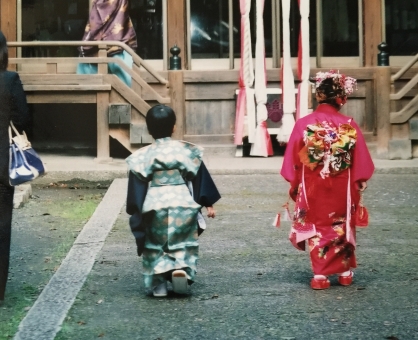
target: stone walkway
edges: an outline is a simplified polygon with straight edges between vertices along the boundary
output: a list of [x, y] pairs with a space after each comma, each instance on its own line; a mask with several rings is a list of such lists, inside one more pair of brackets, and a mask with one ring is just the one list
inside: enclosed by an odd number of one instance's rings
[[54, 339], [63, 321], [92, 268], [97, 255], [104, 243], [117, 218], [126, 199], [127, 179], [116, 179], [109, 188], [105, 196], [93, 215], [78, 236], [72, 248], [58, 269], [44, 289], [19, 326], [19, 330], [13, 339], [20, 340], [27, 340], [31, 339], [42, 340]]

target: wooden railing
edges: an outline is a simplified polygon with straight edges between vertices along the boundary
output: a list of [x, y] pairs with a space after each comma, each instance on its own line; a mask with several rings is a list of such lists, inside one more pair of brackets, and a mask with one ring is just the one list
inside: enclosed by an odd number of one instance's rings
[[[38, 64], [46, 64], [46, 74], [56, 74], [58, 69], [59, 64], [73, 65], [75, 66], [80, 63], [87, 63], [98, 64], [98, 74], [107, 74], [107, 67], [102, 67], [102, 65], [113, 63], [117, 64], [127, 73], [131, 76], [133, 82], [136, 82], [141, 88], [154, 97], [153, 99], [161, 103], [169, 103], [171, 99], [162, 96], [142, 78], [139, 72], [140, 67], [150, 74], [159, 83], [168, 86], [168, 80], [163, 77], [146, 61], [141, 58], [127, 45], [121, 42], [115, 41], [47, 41], [35, 41], [31, 42], [9, 42], [8, 47], [46, 47], [77, 46], [97, 46], [99, 51], [97, 57], [69, 57], [17, 58], [10, 58], [8, 63], [17, 65]], [[118, 46], [131, 55], [133, 60], [133, 68], [128, 67], [120, 58], [115, 58], [107, 57], [106, 50], [111, 46]], [[25, 73], [23, 69], [20, 73]]]
[[411, 159], [416, 152], [413, 141], [418, 139], [418, 134], [417, 130], [418, 124], [415, 115], [418, 111], [418, 96], [417, 91], [418, 77], [415, 66], [418, 61], [418, 53], [404, 66], [392, 75], [393, 68], [389, 66], [379, 66], [375, 68], [375, 86], [377, 129], [377, 157], [389, 159]]
[[[390, 101], [396, 101], [400, 100], [406, 96], [418, 83], [418, 74], [411, 78], [399, 91], [395, 93], [395, 88], [394, 84], [408, 71], [418, 62], [418, 53], [403, 67], [395, 74], [391, 76], [391, 88]], [[390, 112], [390, 123], [394, 124], [398, 124], [407, 122], [418, 110], [418, 94], [413, 97], [413, 98], [408, 104], [404, 106], [401, 110], [397, 111]], [[396, 107], [396, 103], [393, 103], [392, 107]]]
[[[83, 46], [97, 46], [99, 50], [106, 50], [110, 46], [116, 46], [120, 47], [132, 56], [134, 64], [139, 67], [141, 66], [148, 72], [157, 80], [162, 84], [168, 84], [168, 80], [161, 76], [148, 62], [144, 60], [136, 54], [134, 50], [124, 43], [117, 41], [31, 41], [29, 42], [8, 42], [8, 47], [47, 47], [76, 46], [74, 47]], [[81, 62], [79, 58], [64, 57], [58, 59], [77, 59], [77, 63]], [[11, 62], [16, 61], [22, 60], [22, 58], [11, 58], [10, 59]], [[84, 63], [89, 62], [90, 58], [82, 59]], [[98, 58], [94, 58], [93, 62], [99, 62]], [[131, 70], [126, 71], [132, 76]], [[23, 58], [24, 59], [37, 59], [35, 58]], [[42, 60], [50, 58], [38, 58]], [[111, 59], [111, 62], [115, 62], [115, 59]]]
[[[157, 102], [165, 104], [172, 103], [170, 95], [169, 81], [158, 72], [146, 61], [141, 58], [126, 44], [116, 41], [34, 41], [30, 42], [9, 42], [8, 47], [30, 47], [41, 48], [71, 46], [97, 46], [98, 50], [97, 57], [39, 57], [9, 58], [9, 65], [17, 65], [17, 70], [21, 77], [24, 89], [27, 93], [29, 103], [96, 103], [97, 109], [97, 159], [103, 161], [110, 160], [109, 153], [109, 135], [119, 140], [125, 147], [130, 148], [129, 126], [140, 124], [144, 125], [144, 118], [152, 102]], [[118, 104], [122, 100], [132, 105], [131, 124], [123, 127], [110, 127], [108, 113], [109, 104], [113, 102], [113, 97]], [[133, 64], [131, 69], [122, 59], [107, 57], [107, 49], [112, 46], [118, 46], [132, 56]], [[116, 76], [108, 73], [108, 67], [109, 63], [116, 64], [128, 74], [132, 80], [131, 88]], [[97, 74], [76, 74], [76, 68], [79, 63], [85, 63], [97, 64]]]

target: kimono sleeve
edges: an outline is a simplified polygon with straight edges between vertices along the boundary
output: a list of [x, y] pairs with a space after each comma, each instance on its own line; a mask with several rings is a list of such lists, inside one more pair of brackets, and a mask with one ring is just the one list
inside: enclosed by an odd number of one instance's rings
[[220, 193], [219, 193], [215, 184], [211, 176], [204, 163], [202, 161], [196, 176], [192, 181], [193, 191], [193, 195], [195, 202], [203, 206], [208, 207], [213, 206], [221, 197]]
[[369, 180], [372, 177], [375, 167], [363, 135], [360, 129], [356, 123], [352, 120], [351, 125], [357, 130], [357, 139], [356, 143], [352, 157], [352, 181], [356, 182]]
[[293, 199], [295, 196], [295, 190], [296, 192], [300, 181], [302, 165], [299, 154], [304, 145], [303, 138], [303, 131], [304, 126], [300, 124], [301, 120], [299, 120], [295, 125], [288, 142], [286, 148], [282, 167], [280, 173], [284, 179], [290, 182], [291, 188], [289, 192], [290, 195]]
[[132, 232], [135, 238], [137, 246], [137, 251], [139, 256], [141, 255], [144, 247], [145, 242], [145, 238], [146, 224], [142, 212], [142, 208], [147, 192], [148, 187], [148, 183], [139, 179], [134, 173], [130, 171], [128, 181], [128, 189], [127, 196], [126, 211], [130, 216], [129, 220], [129, 224]]

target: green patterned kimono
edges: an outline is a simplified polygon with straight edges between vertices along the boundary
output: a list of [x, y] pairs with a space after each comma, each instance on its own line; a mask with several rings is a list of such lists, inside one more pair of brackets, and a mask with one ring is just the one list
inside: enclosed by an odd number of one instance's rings
[[154, 143], [137, 151], [127, 158], [128, 165], [132, 173], [143, 182], [149, 183], [142, 208], [143, 224], [147, 225], [145, 229], [145, 242], [143, 250], [143, 271], [146, 288], [150, 288], [168, 279], [173, 270], [180, 269], [185, 271], [190, 282], [194, 281], [198, 256], [198, 232], [197, 215], [201, 208], [194, 200], [185, 181], [195, 178], [202, 162], [202, 148], [186, 142], [171, 139], [167, 137], [159, 139]]

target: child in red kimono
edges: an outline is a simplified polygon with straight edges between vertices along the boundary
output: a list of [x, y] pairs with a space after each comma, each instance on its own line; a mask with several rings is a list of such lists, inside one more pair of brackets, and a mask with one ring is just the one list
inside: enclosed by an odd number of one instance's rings
[[296, 205], [289, 239], [297, 249], [305, 250], [305, 241], [308, 241], [311, 262], [314, 275], [310, 285], [314, 289], [325, 289], [330, 287], [329, 275], [337, 274], [340, 285], [351, 285], [353, 277], [352, 268], [356, 268], [355, 249], [355, 223], [353, 217], [358, 206], [361, 192], [366, 189], [368, 180], [374, 172], [374, 165], [360, 129], [353, 119], [338, 112], [346, 102], [347, 96], [353, 92], [357, 80], [332, 71], [318, 73], [316, 79], [316, 98], [319, 104], [315, 111], [297, 121], [287, 145], [281, 175], [292, 185], [289, 192]]

